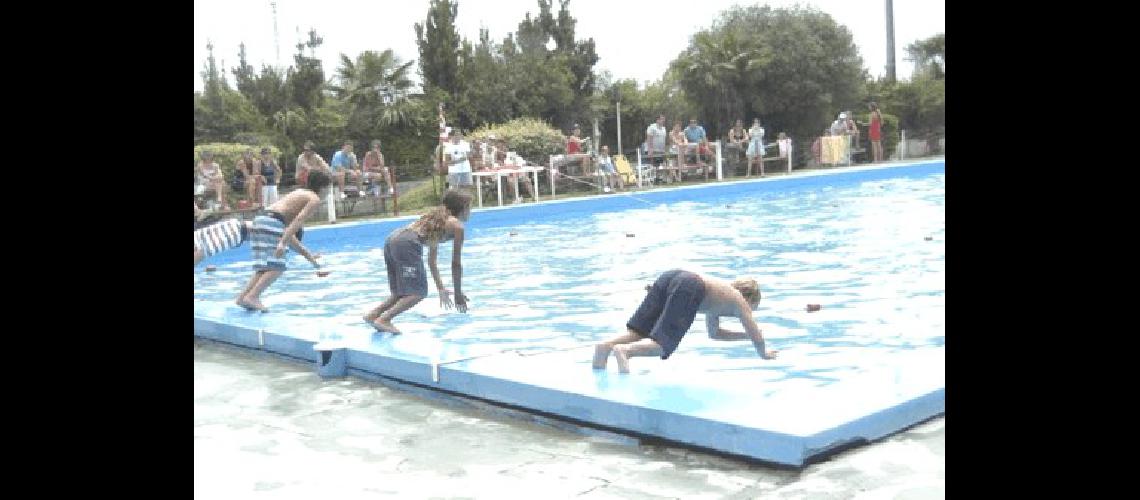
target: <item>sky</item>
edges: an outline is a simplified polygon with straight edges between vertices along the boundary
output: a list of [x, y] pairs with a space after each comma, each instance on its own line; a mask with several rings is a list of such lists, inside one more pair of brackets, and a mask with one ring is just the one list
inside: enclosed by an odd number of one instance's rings
[[[248, 62], [257, 69], [264, 64], [290, 66], [297, 42], [313, 27], [325, 41], [315, 52], [321, 58], [326, 76], [332, 76], [343, 52], [353, 59], [362, 51], [392, 49], [402, 61], [418, 59], [413, 23], [424, 22], [430, 0], [276, 0], [280, 60], [274, 44], [274, 25], [270, 0], [195, 0], [194, 41], [195, 91], [203, 88], [200, 74], [207, 58], [207, 40], [213, 43], [216, 62], [224, 67], [232, 83], [232, 68], [238, 64], [239, 43], [245, 43]], [[634, 78], [642, 85], [659, 79], [671, 61], [687, 47], [692, 34], [708, 28], [721, 12], [735, 5], [768, 5], [774, 7], [810, 6], [826, 13], [850, 31], [868, 72], [875, 77], [884, 75], [887, 62], [885, 0], [829, 0], [748, 2], [739, 0], [570, 0], [569, 12], [577, 21], [576, 36], [579, 40], [594, 38], [599, 59], [594, 71], [609, 70], [615, 79]], [[480, 28], [488, 28], [492, 40], [499, 41], [514, 31], [527, 12], [538, 15], [538, 0], [458, 0], [457, 28], [461, 38], [477, 41]], [[908, 79], [914, 65], [903, 60], [905, 45], [945, 32], [945, 0], [894, 0], [896, 76]], [[552, 11], [556, 17], [561, 0], [553, 0]]]

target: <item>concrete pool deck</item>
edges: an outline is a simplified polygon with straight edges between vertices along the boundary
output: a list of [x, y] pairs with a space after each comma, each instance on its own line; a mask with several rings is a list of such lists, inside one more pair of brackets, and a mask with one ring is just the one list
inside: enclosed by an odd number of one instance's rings
[[337, 497], [342, 498], [496, 498], [660, 499], [935, 500], [945, 498], [945, 418], [939, 417], [871, 444], [842, 452], [799, 470], [766, 467], [661, 443], [643, 443], [618, 435], [585, 434], [551, 419], [532, 419], [522, 411], [506, 414], [493, 405], [433, 397], [435, 390], [408, 391], [388, 383], [356, 378], [323, 380], [306, 364], [281, 360], [275, 356], [200, 340], [194, 354], [194, 497], [204, 499]]
[[[797, 467], [837, 449], [887, 436], [944, 412], [944, 349], [941, 345], [903, 346], [867, 351], [853, 345], [823, 345], [806, 341], [782, 351], [778, 360], [767, 361], [726, 350], [724, 343], [691, 334], [668, 363], [654, 358], [636, 358], [631, 374], [618, 374], [613, 364], [605, 371], [590, 369], [592, 344], [567, 339], [528, 348], [504, 348], [495, 344], [461, 343], [415, 335], [379, 335], [367, 326], [332, 326], [318, 318], [249, 313], [228, 302], [195, 301], [195, 336], [312, 362], [324, 376], [379, 376], [538, 412], [578, 423], [640, 436], [648, 436], [756, 460]], [[657, 190], [638, 196], [681, 200], [690, 189], [745, 190], [757, 183], [802, 183], [828, 176], [880, 179], [945, 171], [943, 160], [926, 162], [819, 171], [804, 174]], [[478, 216], [510, 219], [511, 210], [541, 210], [547, 203], [583, 206], [605, 203], [621, 207], [629, 197], [610, 197], [602, 200], [576, 199], [480, 210]], [[316, 229], [305, 240], [350, 238], [354, 227], [375, 223], [361, 222]], [[778, 333], [768, 338], [776, 345], [782, 342]]]

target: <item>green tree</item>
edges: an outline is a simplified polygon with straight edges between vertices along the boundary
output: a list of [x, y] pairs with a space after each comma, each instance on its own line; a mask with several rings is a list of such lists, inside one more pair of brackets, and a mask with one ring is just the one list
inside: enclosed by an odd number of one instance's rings
[[546, 121], [554, 121], [564, 109], [572, 105], [574, 97], [570, 87], [573, 76], [558, 55], [550, 59], [543, 55], [522, 52], [507, 60], [506, 67], [510, 92], [507, 100], [512, 106], [513, 116], [524, 117], [538, 117]]
[[244, 42], [239, 45], [239, 65], [232, 70], [235, 78], [235, 84], [238, 91], [245, 95], [247, 99], [255, 100], [256, 87], [255, 76], [253, 67], [248, 64]]
[[685, 91], [680, 84], [676, 70], [667, 70], [660, 80], [649, 84], [643, 89], [639, 88], [636, 80], [630, 79], [619, 80], [609, 85], [603, 93], [607, 101], [607, 109], [599, 123], [601, 137], [600, 144], [610, 144], [612, 150], [616, 151], [616, 135], [617, 131], [614, 101], [620, 95], [621, 103], [621, 118], [622, 148], [630, 154], [645, 141], [645, 129], [655, 121], [658, 115], [664, 114], [667, 119], [666, 127], [671, 128], [673, 120], [681, 119], [684, 124], [686, 119], [696, 113], [696, 109], [688, 103]]
[[[513, 86], [516, 91], [531, 97], [535, 95], [545, 95], [554, 100], [550, 106], [536, 106], [532, 99], [523, 107], [533, 112], [538, 108], [546, 108], [537, 115], [551, 121], [563, 129], [569, 129], [572, 124], [586, 122], [594, 117], [591, 104], [595, 91], [595, 77], [593, 69], [598, 60], [593, 39], [575, 41], [576, 19], [569, 14], [569, 0], [561, 0], [557, 19], [552, 13], [552, 0], [537, 0], [540, 12], [533, 19], [529, 12], [518, 26], [517, 37], [519, 50], [515, 53], [514, 46], [504, 53], [516, 69], [523, 71], [535, 71], [554, 80], [539, 82], [541, 90], [537, 92]], [[517, 83], [528, 86], [534, 82], [524, 77]], [[547, 45], [549, 41], [554, 41], [554, 49], [550, 51]]]
[[934, 79], [945, 79], [945, 36], [943, 32], [927, 39], [917, 41], [904, 48], [907, 55], [904, 59], [915, 63], [914, 77], [926, 75]]
[[262, 118], [244, 96], [232, 89], [221, 87], [212, 101], [205, 93], [195, 92], [194, 124], [195, 134], [195, 143], [207, 141], [230, 142], [240, 133], [258, 133], [266, 129], [262, 125]]
[[212, 141], [231, 141], [235, 135], [242, 133], [259, 132], [264, 129], [262, 121], [256, 110], [244, 96], [230, 88], [216, 65], [212, 50], [214, 45], [208, 43], [208, 57], [202, 74], [204, 89], [202, 93], [195, 92], [194, 115], [194, 124], [195, 142]]
[[867, 77], [850, 32], [826, 14], [811, 8], [776, 9], [753, 6], [735, 7], [722, 13], [711, 28], [695, 35], [689, 47], [670, 67], [680, 75], [680, 82], [699, 114], [711, 136], [721, 137], [734, 118], [749, 119], [759, 115], [766, 128], [774, 133], [784, 131], [795, 137], [809, 137], [817, 134], [841, 109], [857, 107]]
[[465, 85], [459, 94], [457, 107], [458, 121], [470, 127], [477, 127], [490, 123], [501, 123], [511, 119], [514, 107], [504, 96], [511, 96], [505, 58], [500, 52], [499, 46], [490, 40], [490, 36], [486, 29], [480, 29], [478, 45], [472, 46], [470, 42], [464, 41], [461, 52], [459, 72], [463, 81], [478, 82], [478, 85]]
[[554, 119], [565, 127], [571, 123], [587, 122], [596, 116], [592, 111], [590, 101], [595, 92], [595, 79], [594, 67], [599, 59], [595, 50], [595, 43], [592, 38], [581, 41], [575, 41], [575, 29], [577, 21], [569, 13], [570, 0], [560, 0], [560, 10], [556, 21], [550, 28], [552, 37], [556, 44], [555, 51], [565, 55], [565, 60], [572, 77], [570, 84], [574, 98], [571, 106]]
[[745, 99], [749, 92], [748, 88], [757, 70], [771, 58], [771, 51], [766, 47], [748, 46], [736, 30], [727, 30], [719, 36], [709, 32], [702, 32], [694, 35], [692, 44], [672, 65], [679, 76], [682, 85], [690, 94], [704, 96], [696, 106], [712, 135], [717, 136], [726, 131], [723, 127], [737, 119], [743, 119], [746, 110]]
[[222, 83], [213, 53], [213, 43], [207, 41], [208, 57], [203, 70], [200, 74], [203, 80], [204, 96], [206, 103], [212, 107], [221, 107]]
[[943, 133], [945, 128], [945, 80], [933, 78], [927, 74], [910, 80], [893, 83], [879, 81], [867, 86], [872, 89], [868, 99], [877, 101], [884, 115], [889, 114], [896, 116], [898, 129], [907, 130], [909, 136]]
[[306, 57], [303, 51], [306, 46], [313, 52], [324, 40], [317, 36], [315, 30], [310, 30], [310, 39], [306, 42], [296, 44], [297, 52], [294, 56], [295, 65], [287, 73], [286, 80], [292, 102], [309, 113], [323, 104], [325, 77], [320, 59], [312, 57]]
[[460, 91], [460, 84], [458, 67], [459, 61], [460, 39], [454, 23], [458, 13], [458, 4], [450, 0], [431, 0], [425, 21], [414, 25], [419, 56], [420, 74], [426, 91], [433, 87], [443, 90], [453, 104], [456, 100]]
[[289, 108], [291, 99], [291, 87], [287, 85], [286, 78], [287, 73], [268, 66], [263, 66], [259, 75], [254, 75], [252, 85], [248, 92], [243, 92], [250, 100], [261, 115], [265, 118], [268, 125], [272, 126], [276, 114]]

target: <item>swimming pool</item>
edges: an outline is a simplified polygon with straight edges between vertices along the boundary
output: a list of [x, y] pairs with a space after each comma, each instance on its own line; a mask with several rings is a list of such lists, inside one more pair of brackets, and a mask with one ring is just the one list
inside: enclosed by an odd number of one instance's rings
[[[759, 323], [798, 333], [794, 338], [824, 346], [846, 341], [868, 346], [940, 345], [944, 336], [944, 173], [919, 176], [807, 186], [779, 191], [746, 192], [688, 201], [635, 203], [639, 206], [613, 212], [559, 212], [557, 205], [511, 224], [482, 223], [478, 210], [472, 215], [463, 254], [465, 291], [471, 302], [467, 315], [441, 310], [433, 284], [428, 298], [396, 320], [407, 335], [432, 335], [457, 342], [533, 345], [564, 337], [579, 341], [600, 339], [616, 334], [644, 295], [643, 287], [666, 269], [683, 268], [730, 279], [746, 275], [758, 278], [764, 297], [755, 315]], [[332, 245], [309, 242], [311, 250], [322, 252], [329, 277], [317, 278], [309, 263], [291, 252], [290, 270], [262, 296], [272, 314], [326, 318], [337, 325], [357, 325], [363, 313], [389, 296], [382, 247], [389, 228], [363, 228], [355, 238]], [[195, 272], [195, 299], [230, 302], [250, 276], [247, 245], [223, 255], [230, 261], [208, 261], [199, 265], [216, 264], [216, 273]], [[446, 286], [451, 288], [449, 243], [440, 247], [439, 267]], [[808, 315], [801, 310], [808, 303], [820, 303], [824, 310]], [[697, 319], [689, 335], [704, 336], [704, 323]], [[723, 344], [750, 355], [750, 344]]]
[[[273, 343], [268, 332], [280, 332], [281, 338], [316, 340], [331, 335], [356, 338], [349, 352], [349, 374], [389, 376], [609, 427], [781, 463], [801, 465], [807, 458], [854, 439], [876, 439], [943, 411], [945, 163], [931, 163], [865, 168], [665, 190], [475, 211], [469, 222], [464, 255], [464, 288], [472, 307], [466, 315], [440, 310], [436, 293], [396, 319], [405, 336], [374, 334], [359, 318], [388, 295], [381, 245], [389, 232], [409, 220], [349, 224], [306, 230], [306, 245], [322, 254], [331, 276], [319, 279], [302, 257], [290, 256], [291, 269], [261, 297], [272, 313], [246, 313], [231, 302], [250, 275], [248, 246], [205, 260], [195, 272], [196, 334], [312, 360], [312, 345]], [[760, 281], [763, 299], [754, 314], [771, 348], [782, 350], [778, 360], [760, 360], [750, 343], [709, 340], [700, 316], [671, 359], [635, 358], [629, 376], [589, 369], [591, 343], [616, 335], [644, 295], [643, 287], [665, 270], [679, 267], [729, 279], [750, 274]], [[438, 265], [449, 288], [450, 246], [442, 246]], [[740, 331], [739, 321], [725, 319], [721, 326]], [[804, 312], [807, 303], [822, 304], [820, 312]], [[200, 271], [208, 263], [219, 267], [213, 274]]]

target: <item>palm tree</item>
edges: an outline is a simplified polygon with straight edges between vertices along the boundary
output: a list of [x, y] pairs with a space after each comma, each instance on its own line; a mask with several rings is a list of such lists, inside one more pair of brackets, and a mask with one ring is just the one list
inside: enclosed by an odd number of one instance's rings
[[745, 88], [748, 82], [757, 80], [753, 74], [765, 65], [771, 56], [752, 48], [744, 47], [731, 31], [719, 39], [707, 32], [694, 35], [694, 44], [680, 57], [679, 66], [687, 87], [695, 95], [706, 95], [714, 100], [710, 110], [712, 116], [705, 117], [706, 122], [717, 129], [721, 124], [729, 123], [736, 118], [743, 118], [745, 96], [751, 93]]
[[372, 123], [382, 126], [399, 125], [414, 125], [416, 109], [420, 104], [418, 100], [407, 95], [412, 85], [408, 72], [414, 61], [403, 63], [390, 49], [382, 52], [364, 51], [354, 61], [343, 54], [333, 84], [329, 87], [336, 96], [350, 107], [350, 127], [367, 134], [372, 128]]

